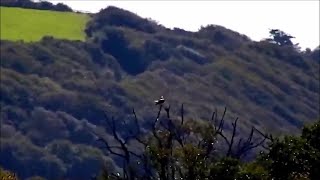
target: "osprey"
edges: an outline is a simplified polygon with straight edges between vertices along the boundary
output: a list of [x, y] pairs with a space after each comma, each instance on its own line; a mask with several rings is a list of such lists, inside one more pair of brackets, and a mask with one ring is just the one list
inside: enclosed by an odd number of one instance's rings
[[155, 105], [162, 105], [165, 101], [165, 100], [162, 95], [159, 100], [155, 100], [154, 103], [155, 101]]

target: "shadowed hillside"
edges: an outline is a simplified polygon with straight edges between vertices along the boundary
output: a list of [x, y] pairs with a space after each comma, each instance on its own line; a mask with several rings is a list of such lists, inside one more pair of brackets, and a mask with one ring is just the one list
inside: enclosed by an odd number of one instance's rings
[[[268, 40], [254, 42], [247, 37], [224, 27], [213, 25], [203, 27], [197, 32], [190, 32], [176, 28], [171, 30], [148, 19], [144, 19], [133, 13], [114, 7], [108, 7], [92, 17], [85, 30], [88, 39], [84, 42], [44, 37], [38, 42], [29, 43], [1, 40], [1, 144], [0, 165], [7, 169], [15, 171], [23, 178], [37, 175], [52, 179], [63, 177], [89, 179], [91, 175], [98, 172], [102, 162], [107, 161], [110, 166], [120, 166], [116, 159], [112, 161], [98, 146], [94, 135], [89, 130], [94, 129], [108, 137], [109, 131], [105, 130], [104, 113], [116, 117], [116, 122], [121, 123], [123, 119], [130, 119], [132, 108], [135, 108], [142, 126], [146, 131], [149, 124], [158, 110], [153, 105], [153, 100], [163, 95], [170, 106], [177, 107], [184, 103], [186, 117], [195, 121], [208, 120], [215, 107], [220, 114], [226, 105], [229, 110], [225, 121], [239, 117], [239, 134], [248, 134], [252, 125], [264, 131], [276, 134], [297, 133], [303, 124], [319, 118], [319, 48], [312, 51], [300, 51], [294, 46], [289, 45], [281, 46]], [[179, 109], [172, 108], [171, 117], [179, 116]], [[227, 131], [232, 129], [227, 126]]]

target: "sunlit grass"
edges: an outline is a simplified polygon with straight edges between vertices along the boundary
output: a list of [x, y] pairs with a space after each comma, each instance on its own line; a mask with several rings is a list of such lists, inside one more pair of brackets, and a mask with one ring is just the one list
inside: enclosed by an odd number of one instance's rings
[[84, 32], [85, 26], [89, 19], [88, 15], [84, 14], [68, 12], [62, 12], [41, 10], [27, 9], [18, 8], [0, 7], [1, 17], [0, 21], [1, 23], [1, 39], [14, 41], [19, 40], [27, 41], [27, 42], [40, 40], [44, 36], [52, 36], [56, 38], [75, 40], [85, 40], [85, 34]]

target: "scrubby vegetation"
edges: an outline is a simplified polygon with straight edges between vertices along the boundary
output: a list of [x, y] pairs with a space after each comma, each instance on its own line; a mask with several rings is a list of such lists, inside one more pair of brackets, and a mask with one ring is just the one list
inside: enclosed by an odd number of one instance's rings
[[[201, 151], [193, 146], [194, 137], [205, 138], [216, 131], [203, 131], [203, 127], [212, 128], [207, 120], [215, 107], [220, 112], [226, 105], [229, 110], [224, 119], [228, 120], [240, 117], [237, 127], [237, 138], [249, 134], [253, 126], [261, 132], [267, 132], [276, 136], [281, 136], [287, 133], [298, 134], [303, 125], [319, 119], [319, 49], [301, 51], [293, 44], [280, 45], [277, 39], [268, 39], [257, 42], [252, 41], [247, 37], [224, 27], [212, 25], [202, 28], [197, 32], [189, 32], [176, 28], [172, 30], [164, 27], [154, 21], [142, 18], [135, 14], [115, 7], [109, 7], [94, 15], [86, 28], [86, 41], [76, 41], [47, 36], [36, 42], [17, 42], [1, 39], [0, 53], [1, 57], [1, 100], [1, 142], [0, 165], [5, 169], [16, 172], [21, 179], [37, 176], [53, 179], [63, 178], [70, 179], [90, 179], [92, 175], [98, 174], [103, 164], [108, 167], [109, 172], [120, 172], [123, 166], [121, 157], [114, 157], [104, 151], [104, 147], [97, 143], [95, 133], [112, 142], [113, 132], [105, 123], [105, 115], [113, 117], [118, 127], [127, 119], [134, 106], [142, 134], [146, 133], [145, 139], [152, 130], [150, 126], [158, 109], [152, 108], [154, 98], [164, 95], [171, 107], [178, 107], [182, 102], [185, 106], [185, 123], [196, 123], [186, 126], [196, 128], [189, 140], [192, 144], [179, 149], [171, 155], [181, 163], [182, 175], [187, 178], [189, 161], [184, 161], [183, 157], [195, 158], [196, 152]], [[211, 173], [225, 175], [225, 164], [232, 164], [233, 168], [230, 178], [241, 177], [248, 172], [253, 177], [262, 173], [269, 177], [277, 178], [302, 176], [312, 178], [317, 171], [311, 163], [319, 155], [306, 152], [317, 148], [314, 138], [311, 134], [316, 131], [305, 129], [302, 137], [290, 137], [273, 141], [268, 147], [271, 152], [260, 158], [271, 156], [269, 160], [262, 164], [244, 162], [254, 159], [259, 149], [252, 151], [239, 159], [234, 157], [233, 151], [208, 164], [202, 157], [194, 163], [202, 162], [209, 167], [193, 170], [204, 177]], [[159, 158], [156, 152], [159, 145], [156, 139], [152, 138], [148, 142], [156, 148], [148, 151], [153, 159], [154, 175], [158, 176]], [[116, 131], [123, 137], [130, 135], [129, 129], [135, 130], [135, 123], [129, 123]], [[296, 152], [300, 146], [306, 150], [296, 159], [286, 160], [293, 157], [277, 154], [283, 152]], [[232, 126], [230, 122], [225, 125], [225, 135], [228, 139], [232, 134]], [[281, 157], [282, 163], [290, 162], [293, 174], [281, 163], [277, 164], [276, 157]], [[181, 114], [177, 108], [170, 111], [170, 118], [174, 120]], [[300, 167], [301, 160], [306, 158], [309, 162]], [[284, 175], [274, 176], [280, 168]], [[167, 172], [166, 176], [178, 173]], [[139, 149], [140, 145], [129, 147]], [[229, 152], [224, 150], [222, 145], [220, 152]], [[310, 145], [301, 145], [307, 141]], [[272, 151], [280, 148], [284, 151]], [[161, 120], [167, 115], [162, 114]], [[168, 137], [163, 137], [164, 143]], [[175, 146], [180, 147], [175, 140]]]
[[66, 5], [62, 3], [58, 3], [55, 5], [50, 2], [46, 1], [42, 1], [35, 2], [31, 0], [2, 0], [0, 3], [1, 6], [10, 7], [18, 7], [28, 9], [48, 10], [56, 11], [71, 12], [73, 11], [71, 8]]

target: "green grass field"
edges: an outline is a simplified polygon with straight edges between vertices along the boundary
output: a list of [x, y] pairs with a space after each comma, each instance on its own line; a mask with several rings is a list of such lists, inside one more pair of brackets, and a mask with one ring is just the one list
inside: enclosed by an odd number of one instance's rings
[[27, 42], [40, 40], [44, 36], [48, 35], [57, 38], [75, 40], [85, 40], [85, 35], [84, 31], [86, 23], [90, 19], [88, 15], [69, 12], [65, 12], [49, 11], [28, 9], [16, 8], [0, 7], [0, 11], [1, 15], [0, 21], [1, 39], [8, 40], [23, 40]]

